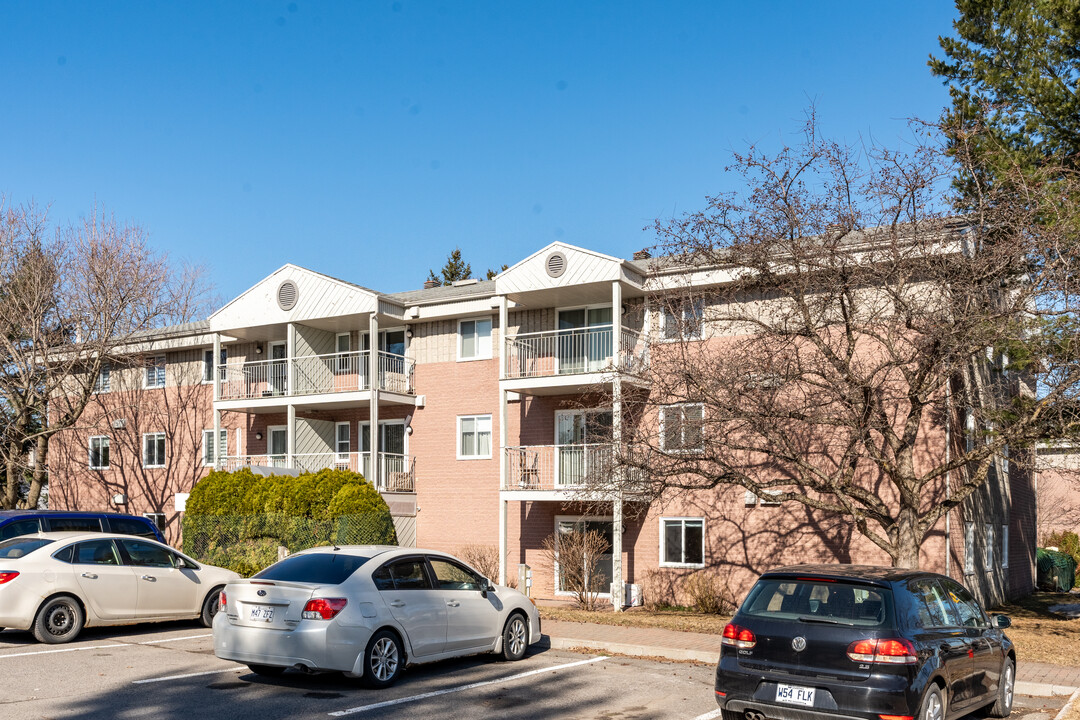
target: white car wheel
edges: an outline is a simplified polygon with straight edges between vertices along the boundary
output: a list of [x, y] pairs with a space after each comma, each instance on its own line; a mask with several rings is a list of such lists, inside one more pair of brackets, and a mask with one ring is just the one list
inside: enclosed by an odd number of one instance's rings
[[506, 660], [517, 661], [524, 657], [528, 643], [528, 627], [525, 618], [519, 613], [515, 612], [508, 620], [505, 626], [503, 634], [503, 655]]
[[404, 655], [400, 640], [394, 633], [388, 630], [381, 630], [372, 637], [365, 652], [364, 676], [368, 684], [373, 687], [386, 687], [396, 682], [404, 666]]

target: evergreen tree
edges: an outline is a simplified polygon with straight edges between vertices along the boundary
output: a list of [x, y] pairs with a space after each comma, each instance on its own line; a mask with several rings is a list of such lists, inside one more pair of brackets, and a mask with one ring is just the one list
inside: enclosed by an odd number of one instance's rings
[[487, 270], [486, 277], [487, 280], [492, 280], [497, 275], [501, 272], [507, 270], [509, 265], [503, 264], [499, 270], [489, 269]]
[[442, 285], [449, 285], [456, 281], [468, 279], [472, 276], [471, 264], [465, 263], [462, 259], [462, 254], [460, 248], [456, 248], [448, 255], [447, 262], [441, 270], [441, 277], [436, 275], [433, 270], [429, 270], [429, 281], [434, 281]]

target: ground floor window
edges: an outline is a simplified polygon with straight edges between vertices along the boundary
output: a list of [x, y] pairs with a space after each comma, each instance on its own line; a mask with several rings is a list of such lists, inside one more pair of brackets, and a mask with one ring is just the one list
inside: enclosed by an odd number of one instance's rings
[[89, 438], [89, 467], [92, 469], [107, 469], [109, 466], [109, 437], [105, 436], [95, 436]]
[[164, 433], [149, 433], [143, 435], [143, 463], [144, 467], [163, 467], [166, 463], [165, 453], [166, 441]]
[[[594, 531], [600, 534], [606, 542], [606, 551], [593, 559], [594, 567], [586, 569], [587, 575], [591, 576], [590, 591], [605, 594], [609, 593], [613, 575], [613, 556], [612, 552], [613, 530], [613, 521], [609, 519], [587, 518], [557, 518], [556, 529], [560, 536], [574, 531], [585, 532]], [[570, 592], [563, 575], [556, 566], [556, 587], [561, 594]], [[565, 558], [561, 562], [577, 562], [578, 558]], [[579, 561], [585, 563], [585, 557]]]
[[660, 550], [661, 566], [684, 567], [702, 567], [704, 563], [704, 549], [703, 518], [661, 518]]
[[204, 466], [213, 466], [218, 457], [224, 459], [227, 455], [227, 429], [221, 429], [219, 435], [219, 440], [217, 452], [212, 441], [213, 435], [213, 429], [205, 429], [202, 433], [202, 462]]

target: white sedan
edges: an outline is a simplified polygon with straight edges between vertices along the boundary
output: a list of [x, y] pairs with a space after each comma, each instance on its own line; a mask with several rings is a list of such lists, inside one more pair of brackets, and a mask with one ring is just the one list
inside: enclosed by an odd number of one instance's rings
[[63, 643], [73, 640], [84, 627], [128, 624], [183, 619], [200, 619], [206, 626], [211, 626], [220, 591], [226, 583], [241, 577], [235, 572], [199, 563], [160, 543], [146, 538], [116, 534], [76, 532], [50, 532], [18, 537], [0, 542], [0, 627], [30, 630], [41, 643]]
[[491, 652], [513, 661], [523, 658], [528, 645], [541, 639], [540, 617], [534, 604], [517, 590], [494, 585], [460, 560], [446, 554], [409, 548], [374, 546], [319, 547], [292, 555], [248, 579], [229, 583], [221, 595], [219, 612], [213, 626], [215, 655], [246, 664], [255, 673], [274, 676], [293, 666], [304, 671], [341, 671], [364, 680], [373, 687], [385, 687], [396, 681], [405, 666], [464, 655]]

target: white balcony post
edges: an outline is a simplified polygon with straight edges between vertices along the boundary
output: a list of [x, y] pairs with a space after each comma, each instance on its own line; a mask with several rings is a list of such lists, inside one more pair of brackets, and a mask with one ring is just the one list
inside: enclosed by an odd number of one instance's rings
[[508, 323], [508, 301], [506, 295], [498, 297], [499, 307], [499, 326], [498, 330], [499, 336], [499, 369], [500, 367], [499, 377], [504, 378], [508, 377], [509, 364]]
[[290, 401], [287, 407], [287, 428], [286, 467], [293, 467], [295, 451], [296, 423], [296, 416], [295, 407]]
[[221, 378], [226, 366], [220, 365], [221, 349], [221, 340], [220, 333], [215, 333], [214, 336], [211, 365], [213, 392], [213, 399], [218, 401], [221, 397]]
[[501, 491], [507, 489], [508, 469], [508, 458], [505, 450], [508, 440], [508, 414], [507, 391], [499, 389], [499, 445], [498, 449], [500, 473], [499, 516], [499, 575], [498, 584], [504, 585], [506, 578], [506, 563], [508, 547], [506, 515], [507, 515], [507, 502], [502, 499]]
[[[622, 438], [622, 390], [619, 372], [621, 368], [622, 290], [620, 282], [615, 280], [612, 284], [612, 338], [613, 360], [616, 371], [613, 381], [613, 408], [612, 439], [617, 453], [621, 448]], [[613, 564], [613, 573], [612, 603], [615, 612], [621, 612], [623, 608], [624, 594], [624, 582], [622, 560], [623, 507], [622, 494], [621, 472], [617, 466], [612, 477], [615, 493], [613, 504], [613, 540], [612, 544]]]
[[295, 394], [296, 386], [296, 371], [295, 366], [296, 344], [295, 340], [296, 338], [295, 327], [293, 323], [287, 323], [286, 351], [287, 359], [287, 378], [286, 395], [290, 396]]
[[621, 283], [617, 280], [612, 283], [612, 362], [616, 370], [621, 369], [621, 351], [622, 315], [622, 292]]
[[221, 410], [215, 409], [213, 413], [214, 419], [214, 423], [213, 438], [211, 439], [214, 456], [214, 461], [213, 465], [214, 469], [224, 469], [225, 458], [221, 456], [221, 446], [220, 442], [221, 424]]
[[380, 369], [379, 336], [379, 324], [377, 313], [371, 313], [369, 327], [369, 373], [370, 377], [369, 444], [371, 454], [370, 471], [372, 477], [368, 479], [376, 489], [381, 489], [383, 481], [380, 459], [379, 406], [379, 389], [381, 384]]
[[[499, 575], [497, 584], [502, 585], [506, 585], [508, 544], [507, 539], [507, 521], [508, 501], [502, 500], [500, 494], [499, 507]], [[526, 592], [526, 588], [520, 588], [521, 592]]]

